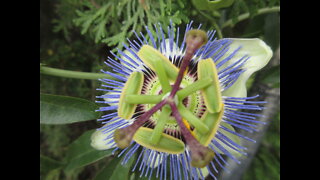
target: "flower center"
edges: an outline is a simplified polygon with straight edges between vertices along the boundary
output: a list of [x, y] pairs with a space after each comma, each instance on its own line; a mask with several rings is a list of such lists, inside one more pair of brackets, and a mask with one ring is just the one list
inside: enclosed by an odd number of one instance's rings
[[[127, 148], [133, 138], [137, 143], [149, 148], [168, 153], [175, 154], [183, 152], [186, 144], [191, 152], [192, 158], [191, 166], [202, 168], [207, 165], [214, 156], [214, 152], [207, 147], [208, 144], [204, 145], [198, 141], [207, 141], [215, 132], [217, 125], [207, 121], [206, 115], [203, 120], [194, 115], [192, 110], [188, 109], [181, 103], [175, 103], [199, 91], [205, 96], [204, 103], [208, 108], [212, 115], [216, 115], [220, 121], [223, 113], [222, 109], [221, 96], [219, 86], [219, 81], [217, 75], [216, 67], [212, 59], [207, 59], [203, 61], [202, 65], [197, 68], [199, 80], [180, 90], [179, 89], [185, 76], [189, 69], [190, 63], [196, 51], [208, 41], [207, 35], [204, 31], [198, 30], [190, 30], [186, 36], [186, 48], [184, 56], [181, 62], [180, 69], [176, 67], [163, 55], [156, 49], [148, 45], [141, 47], [137, 55], [141, 58], [143, 62], [157, 74], [159, 81], [164, 92], [170, 95], [162, 99], [163, 95], [157, 95], [159, 91], [155, 94], [145, 94], [149, 91], [142, 92], [143, 95], [136, 95], [147, 85], [142, 81], [149, 78], [144, 78], [145, 74], [149, 76], [148, 72], [135, 72], [131, 74], [126, 83], [120, 97], [118, 111], [118, 115], [126, 119], [131, 117], [138, 104], [145, 104], [146, 101], [150, 104], [157, 103], [137, 118], [131, 125], [124, 128], [115, 130], [114, 135], [114, 139], [119, 148]], [[171, 111], [176, 121], [174, 130], [179, 128], [185, 142], [163, 133], [167, 127]], [[152, 123], [152, 117], [163, 107], [161, 114]], [[191, 132], [190, 123], [194, 126], [197, 134]], [[156, 124], [153, 130], [148, 127]], [[175, 80], [172, 87], [171, 88], [171, 80]], [[158, 86], [154, 83], [153, 87]], [[189, 120], [186, 123], [185, 119]]]
[[[182, 104], [196, 116], [196, 117], [201, 118], [201, 117], [205, 111], [205, 107], [203, 99], [199, 90], [198, 92], [193, 93], [186, 97], [182, 100]], [[140, 94], [147, 95], [159, 95], [163, 94], [162, 86], [161, 85], [159, 79], [156, 74], [152, 70], [148, 69], [149, 73], [145, 76], [143, 84], [142, 93]], [[180, 129], [171, 112], [170, 118], [165, 125], [164, 132], [165, 133], [179, 139], [183, 139], [181, 135]], [[190, 66], [180, 85], [179, 90], [184, 88], [189, 85], [193, 83], [197, 80], [196, 71], [194, 65], [190, 65]], [[157, 125], [160, 115], [162, 111], [162, 107], [159, 111], [154, 113], [145, 124], [144, 127], [153, 128]], [[153, 104], [139, 104], [135, 112], [137, 115], [136, 117], [146, 112], [156, 105]], [[185, 122], [193, 131], [193, 127], [186, 121]], [[171, 88], [175, 82], [170, 82]], [[175, 65], [178, 65], [180, 62], [176, 61]]]

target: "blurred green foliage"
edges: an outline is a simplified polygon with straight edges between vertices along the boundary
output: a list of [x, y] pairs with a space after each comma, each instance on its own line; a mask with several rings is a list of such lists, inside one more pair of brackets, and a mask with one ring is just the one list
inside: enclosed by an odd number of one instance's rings
[[251, 180], [255, 179], [264, 180], [268, 180], [272, 179], [273, 180], [280, 179], [280, 111], [274, 118], [269, 128], [262, 141], [258, 151], [255, 157], [251, 163], [250, 167], [246, 172], [243, 177], [243, 180]]
[[[170, 18], [175, 25], [180, 25], [182, 30], [191, 19], [197, 25], [201, 23], [204, 30], [216, 29], [224, 37], [261, 38], [275, 50], [279, 47], [279, 28], [280, 14], [275, 12], [259, 14], [259, 9], [275, 7], [280, 5], [280, 0], [236, 0], [224, 7], [217, 7], [199, 8], [210, 1], [206, 0], [191, 1], [185, 0], [107, 0], [54, 0], [42, 0], [40, 4], [40, 62], [46, 66], [82, 72], [98, 72], [102, 69], [107, 70], [103, 63], [111, 51], [121, 48], [126, 39], [134, 39], [133, 31], [145, 33], [144, 27], [148, 26], [151, 30], [154, 25], [161, 23], [163, 28], [170, 24]], [[98, 158], [93, 161], [84, 162], [85, 166], [74, 168], [69, 167], [69, 171], [64, 171], [68, 164], [67, 159], [71, 144], [84, 137], [88, 138], [86, 131], [100, 127], [100, 123], [93, 120], [77, 123], [61, 125], [54, 125], [40, 124], [40, 179], [51, 180], [99, 179], [99, 174], [111, 171], [106, 165], [117, 164], [117, 160], [111, 156], [102, 159]], [[280, 148], [279, 127], [280, 118], [279, 114], [271, 121], [271, 125], [251, 166], [242, 179], [246, 180], [279, 179]], [[95, 90], [99, 85], [98, 81], [57, 77], [40, 74], [40, 92], [50, 94], [78, 97], [94, 102], [95, 96], [100, 95]], [[279, 66], [274, 66], [268, 71], [263, 83], [267, 84], [275, 88], [279, 87]], [[249, 88], [256, 76], [252, 76], [248, 83]], [[250, 17], [243, 19], [238, 18], [247, 13]], [[121, 166], [116, 166], [116, 172], [121, 172]], [[136, 180], [138, 176], [132, 175]]]

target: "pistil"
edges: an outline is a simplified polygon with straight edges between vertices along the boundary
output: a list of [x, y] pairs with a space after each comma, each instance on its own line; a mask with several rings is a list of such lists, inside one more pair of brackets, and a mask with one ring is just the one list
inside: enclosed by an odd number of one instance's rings
[[173, 116], [174, 116], [180, 128], [182, 134], [191, 153], [191, 160], [192, 158], [191, 165], [194, 167], [202, 168], [206, 166], [212, 159], [214, 156], [214, 152], [207, 147], [204, 146], [198, 142], [198, 141], [191, 133], [186, 127], [182, 120], [181, 116], [178, 110], [176, 105], [174, 103], [170, 103], [170, 106], [173, 112]]
[[123, 149], [129, 146], [135, 133], [138, 129], [140, 127], [157, 111], [163, 107], [167, 102], [167, 100], [165, 99], [163, 100], [157, 104], [148, 111], [146, 112], [133, 122], [134, 123], [124, 128], [118, 129], [115, 130], [114, 135], [114, 139], [116, 143], [119, 148]]
[[[164, 96], [163, 100], [141, 116], [137, 119], [129, 126], [121, 129], [117, 129], [114, 134], [114, 139], [118, 147], [123, 149], [129, 146], [136, 131], [157, 111], [161, 109], [164, 105], [168, 104], [171, 108], [172, 113], [175, 118], [188, 147], [191, 153], [192, 163], [191, 161], [192, 166], [200, 168], [205, 167], [212, 159], [214, 155], [213, 151], [199, 143], [199, 142], [191, 133], [183, 122], [177, 106], [176, 98], [177, 98], [176, 94], [179, 89], [184, 75], [191, 61], [193, 56], [198, 49], [207, 42], [207, 36], [205, 32], [200, 30], [190, 30], [186, 36], [186, 51], [184, 56], [175, 82], [172, 88], [167, 84], [168, 80], [165, 73], [164, 68], [159, 61], [155, 61], [155, 69], [157, 74], [161, 76], [160, 82], [164, 87], [164, 91], [168, 92], [169, 96]], [[198, 89], [193, 87], [187, 90], [191, 92]], [[158, 140], [159, 137], [153, 134], [153, 139]], [[195, 124], [205, 129], [200, 122]], [[201, 82], [199, 82], [203, 87], [208, 84]], [[169, 112], [167, 112], [162, 114], [165, 118]], [[161, 127], [156, 128], [160, 133]], [[159, 124], [163, 126], [163, 122]], [[185, 95], [185, 92], [181, 94]], [[194, 120], [198, 122], [198, 119]], [[179, 99], [180, 101], [183, 99]]]
[[174, 97], [176, 93], [179, 89], [183, 76], [192, 59], [193, 56], [196, 51], [197, 50], [208, 41], [207, 38], [207, 36], [205, 32], [200, 30], [191, 30], [187, 33], [186, 38], [186, 51], [184, 57], [183, 57], [181, 66], [179, 71], [178, 76], [172, 88], [172, 90], [170, 96], [172, 98]]

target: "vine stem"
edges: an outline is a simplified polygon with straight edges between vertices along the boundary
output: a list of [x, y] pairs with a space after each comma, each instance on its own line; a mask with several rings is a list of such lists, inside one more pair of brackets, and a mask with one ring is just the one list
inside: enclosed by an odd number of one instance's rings
[[84, 79], [94, 80], [101, 79], [111, 79], [115, 80], [115, 78], [107, 74], [101, 73], [82, 72], [76, 71], [65, 70], [61, 69], [48, 67], [40, 66], [40, 73], [42, 74], [54, 76], [69, 78]]
[[[270, 8], [265, 8], [259, 9], [256, 15], [259, 15], [269, 13], [276, 12], [280, 12], [280, 8], [279, 6], [275, 6]], [[226, 21], [226, 22], [222, 24], [221, 29], [223, 29], [227, 27], [233, 27], [235, 25], [232, 20], [233, 19], [230, 19]], [[242, 21], [249, 18], [250, 17], [250, 13], [246, 13], [242, 14], [237, 17], [238, 21]]]

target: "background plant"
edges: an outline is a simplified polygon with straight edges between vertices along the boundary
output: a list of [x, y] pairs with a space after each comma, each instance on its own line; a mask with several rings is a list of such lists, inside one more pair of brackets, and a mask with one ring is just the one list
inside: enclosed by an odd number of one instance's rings
[[[120, 0], [58, 0], [54, 1], [44, 0], [40, 2], [40, 69], [41, 115], [40, 138], [40, 177], [47, 180], [60, 179], [99, 179], [103, 178], [128, 179], [139, 179], [130, 171], [130, 163], [124, 167], [119, 164], [120, 159], [112, 157], [110, 151], [100, 152], [90, 147], [90, 136], [94, 129], [101, 126], [94, 120], [101, 115], [93, 110], [99, 108], [94, 102], [97, 95], [96, 88], [100, 85], [95, 79], [106, 75], [99, 73], [101, 69], [106, 69], [103, 63], [111, 51], [122, 47], [122, 43], [127, 39], [134, 39], [133, 29], [136, 33], [144, 32], [144, 27], [160, 23], [165, 27], [171, 19], [174, 24], [183, 26], [191, 20], [198, 24], [202, 23], [203, 30], [216, 29], [218, 38], [226, 37], [249, 38], [262, 38], [275, 52], [279, 52], [279, 27], [280, 15], [279, 0], [222, 0], [214, 2], [207, 0]], [[274, 104], [276, 112], [267, 132], [263, 138], [258, 151], [251, 164], [242, 177], [246, 180], [255, 179], [279, 179], [280, 116], [278, 104]], [[264, 93], [280, 88], [279, 73], [279, 57], [275, 57], [265, 70], [259, 72], [252, 77], [248, 83], [249, 93], [254, 94], [258, 91]]]

